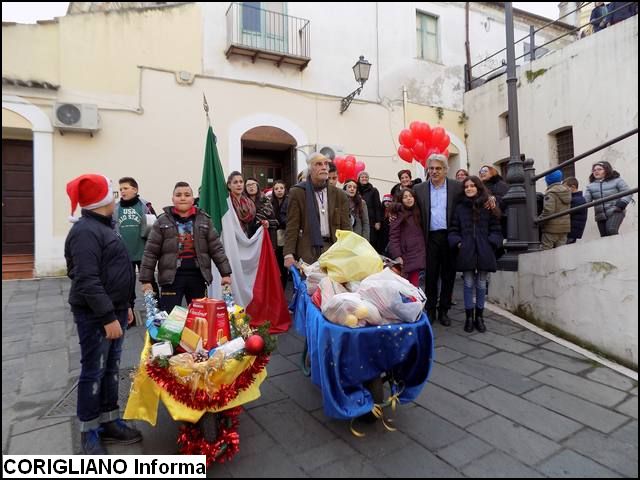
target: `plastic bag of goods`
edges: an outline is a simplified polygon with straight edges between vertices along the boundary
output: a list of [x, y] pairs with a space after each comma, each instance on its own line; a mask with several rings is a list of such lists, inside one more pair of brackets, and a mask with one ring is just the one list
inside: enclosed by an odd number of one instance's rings
[[407, 280], [386, 268], [381, 272], [370, 276], [362, 281], [358, 292], [362, 298], [370, 302], [377, 307], [382, 318], [390, 323], [413, 322], [417, 321], [423, 310], [426, 301], [426, 297], [420, 288], [416, 287]]
[[372, 303], [365, 300], [357, 293], [347, 293], [335, 294], [332, 298], [322, 305], [322, 313], [331, 322], [352, 328], [361, 327], [370, 324], [380, 324], [382, 320], [377, 308]]
[[361, 280], [370, 275], [381, 271], [383, 267], [382, 261], [376, 251], [369, 243], [366, 239], [350, 231], [336, 230], [337, 241], [325, 252], [320, 257], [318, 261], [321, 267], [326, 269], [330, 278], [340, 283]]

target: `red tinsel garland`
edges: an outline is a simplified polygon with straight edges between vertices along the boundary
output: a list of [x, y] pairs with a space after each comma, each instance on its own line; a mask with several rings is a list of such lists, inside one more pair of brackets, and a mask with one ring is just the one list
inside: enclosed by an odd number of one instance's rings
[[193, 391], [190, 386], [180, 383], [172, 373], [166, 368], [149, 363], [146, 364], [147, 373], [157, 384], [171, 395], [171, 397], [191, 408], [198, 410], [212, 410], [222, 408], [235, 398], [236, 398], [239, 392], [249, 387], [254, 381], [256, 375], [265, 367], [269, 360], [269, 355], [259, 355], [250, 367], [244, 370], [236, 379], [233, 383], [226, 385], [222, 385], [213, 395], [205, 390], [199, 388]]
[[223, 463], [231, 459], [239, 450], [239, 435], [237, 431], [239, 423], [238, 416], [242, 410], [242, 407], [237, 407], [226, 411], [217, 413], [220, 417], [218, 423], [218, 433], [215, 441], [210, 442], [205, 439], [202, 430], [194, 425], [182, 426], [177, 441], [179, 448], [179, 453], [187, 455], [206, 455], [206, 462], [207, 468], [212, 462]]

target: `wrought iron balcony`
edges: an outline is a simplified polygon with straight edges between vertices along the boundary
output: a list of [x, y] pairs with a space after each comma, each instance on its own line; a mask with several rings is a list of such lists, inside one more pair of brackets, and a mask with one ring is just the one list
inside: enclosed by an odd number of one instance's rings
[[279, 67], [283, 64], [292, 64], [303, 70], [310, 61], [310, 21], [281, 13], [258, 8], [259, 2], [243, 2], [241, 3], [232, 3], [226, 13], [227, 21], [227, 48], [225, 53], [228, 59], [231, 55], [238, 55], [250, 57], [255, 64], [256, 58], [274, 62]]

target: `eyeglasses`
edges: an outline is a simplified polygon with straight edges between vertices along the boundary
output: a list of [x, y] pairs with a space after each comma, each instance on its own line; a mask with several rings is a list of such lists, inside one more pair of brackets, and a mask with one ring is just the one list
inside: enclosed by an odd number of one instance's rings
[[489, 169], [487, 168], [483, 168], [479, 170], [480, 175], [481, 174], [490, 172], [489, 171]]
[[430, 170], [440, 171], [443, 170], [443, 167], [437, 166], [439, 167], [434, 167], [430, 166], [429, 169]]
[[256, 183], [250, 182], [252, 183], [245, 183], [246, 187], [258, 187], [258, 184]]
[[592, 168], [592, 171], [604, 171], [604, 168], [599, 166], [597, 167]]

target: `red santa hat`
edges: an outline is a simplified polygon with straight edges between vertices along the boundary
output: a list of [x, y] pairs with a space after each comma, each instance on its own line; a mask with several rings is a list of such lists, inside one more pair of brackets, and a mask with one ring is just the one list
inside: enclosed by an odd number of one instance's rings
[[92, 210], [104, 206], [109, 205], [114, 199], [111, 182], [107, 177], [97, 174], [86, 174], [78, 177], [69, 182], [66, 187], [67, 193], [71, 201], [71, 221], [77, 221], [77, 218], [73, 216], [78, 204], [83, 208]]

